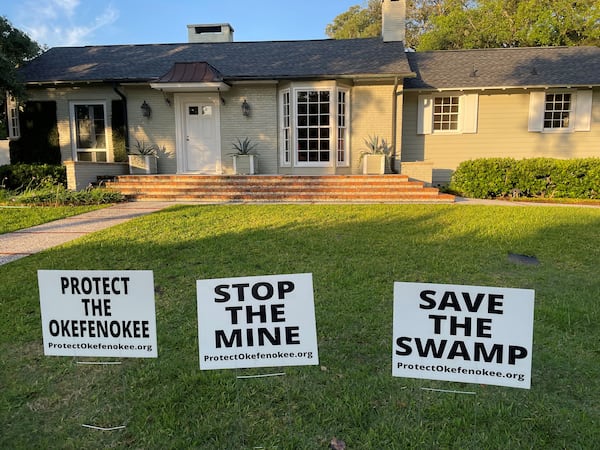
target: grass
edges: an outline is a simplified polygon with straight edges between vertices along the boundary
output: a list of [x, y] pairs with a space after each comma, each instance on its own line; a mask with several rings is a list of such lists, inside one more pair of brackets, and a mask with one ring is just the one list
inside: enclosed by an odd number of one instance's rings
[[[593, 208], [512, 207], [441, 205], [263, 205], [174, 207], [0, 267], [0, 305], [2, 366], [0, 373], [0, 448], [73, 448], [326, 449], [333, 436], [345, 441], [349, 449], [418, 449], [595, 448], [600, 440], [600, 380], [598, 369], [600, 353], [600, 282], [597, 273], [600, 256], [600, 210]], [[532, 388], [527, 390], [390, 377], [393, 281], [430, 282], [528, 288], [536, 290]], [[265, 373], [269, 370], [199, 371], [195, 287], [196, 279], [313, 272], [320, 365], [285, 368], [286, 376], [263, 379], [236, 380], [236, 374]], [[70, 357], [43, 357], [36, 273], [37, 269], [149, 269], [154, 271], [159, 349], [158, 359], [129, 359], [114, 367], [81, 367]], [[507, 259], [508, 252], [537, 256], [540, 265], [516, 265]], [[476, 391], [476, 396], [423, 391], [422, 387]], [[81, 423], [107, 426], [126, 425], [125, 429], [109, 432], [86, 429]]]
[[65, 218], [98, 209], [108, 205], [98, 206], [100, 205], [88, 206], [67, 206], [45, 207], [10, 206], [0, 205], [0, 234], [11, 232], [56, 220]]

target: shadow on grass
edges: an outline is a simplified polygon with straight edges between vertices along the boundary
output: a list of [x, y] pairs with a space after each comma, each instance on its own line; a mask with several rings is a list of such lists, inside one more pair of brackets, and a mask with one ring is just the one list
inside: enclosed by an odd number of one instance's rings
[[[278, 205], [242, 206], [178, 206], [130, 222], [0, 268], [3, 325], [2, 351], [7, 363], [2, 375], [2, 422], [8, 424], [0, 441], [3, 447], [43, 447], [46, 443], [67, 442], [66, 447], [112, 446], [140, 448], [325, 448], [334, 436], [344, 440], [350, 448], [370, 449], [431, 448], [591, 448], [600, 438], [598, 428], [600, 387], [597, 375], [600, 282], [596, 275], [599, 249], [600, 210], [463, 206], [346, 205], [342, 206]], [[393, 281], [429, 282], [527, 288], [536, 290], [532, 389], [528, 391], [488, 386], [465, 385], [390, 377]], [[237, 380], [235, 371], [199, 371], [195, 287], [196, 279], [313, 272], [320, 361], [320, 366], [285, 368], [286, 376], [267, 380]], [[40, 269], [154, 270], [159, 352], [157, 360], [129, 360], [111, 370], [78, 368], [71, 359], [42, 356], [36, 271]], [[127, 423], [127, 429], [109, 433], [84, 430], [78, 424], [91, 420], [108, 424]], [[477, 391], [476, 397], [421, 391], [425, 386]], [[517, 265], [508, 258], [509, 253], [536, 256], [540, 265]]]

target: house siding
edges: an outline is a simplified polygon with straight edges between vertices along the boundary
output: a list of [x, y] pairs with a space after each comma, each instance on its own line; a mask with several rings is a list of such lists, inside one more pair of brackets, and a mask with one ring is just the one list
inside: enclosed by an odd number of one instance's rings
[[[351, 92], [352, 103], [351, 110], [351, 133], [350, 137], [351, 159], [351, 173], [356, 174], [361, 173], [361, 153], [366, 150], [365, 140], [372, 136], [377, 136], [391, 144], [392, 132], [392, 113], [394, 89], [393, 85], [384, 84], [382, 85], [356, 85]], [[402, 102], [398, 100], [398, 127], [402, 117]], [[399, 129], [397, 136], [401, 135]], [[400, 86], [397, 91], [402, 91]]]
[[541, 133], [528, 131], [529, 103], [529, 90], [485, 91], [479, 92], [479, 104], [477, 133], [461, 134], [444, 133], [421, 135], [417, 134], [418, 92], [405, 91], [402, 138], [402, 161], [410, 162], [425, 161], [433, 166], [433, 185], [445, 185], [460, 162], [467, 160], [488, 157], [509, 157], [518, 159], [538, 157], [567, 158], [600, 157], [600, 89], [596, 88], [593, 93], [592, 118], [591, 131], [567, 133]]
[[[133, 151], [138, 140], [148, 145], [154, 144], [159, 147], [157, 166], [158, 164], [158, 173], [173, 174], [177, 172], [174, 101], [173, 95], [152, 89], [146, 86], [128, 86], [120, 88], [127, 98], [127, 108], [129, 132], [129, 144]], [[152, 113], [150, 118], [143, 117], [141, 106], [144, 101], [152, 108]]]
[[[278, 169], [278, 119], [277, 86], [274, 84], [236, 85], [230, 90], [222, 94], [224, 102], [221, 106], [221, 148], [223, 172], [227, 174], [233, 173], [233, 162], [232, 155], [235, 151], [232, 146], [239, 139], [243, 141], [247, 137], [256, 146], [254, 152], [258, 157], [258, 173], [269, 174], [276, 174]], [[245, 99], [251, 108], [250, 115], [246, 117], [242, 115], [241, 106]]]

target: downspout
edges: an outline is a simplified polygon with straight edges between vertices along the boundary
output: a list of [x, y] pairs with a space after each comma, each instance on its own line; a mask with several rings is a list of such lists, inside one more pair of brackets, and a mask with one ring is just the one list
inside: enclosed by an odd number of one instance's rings
[[125, 147], [127, 150], [130, 148], [129, 143], [129, 129], [128, 125], [127, 102], [127, 97], [122, 92], [118, 90], [118, 84], [114, 82], [113, 87], [114, 92], [122, 99], [123, 103], [123, 116], [125, 131], [124, 140], [125, 138]]
[[392, 153], [390, 161], [390, 168], [392, 173], [397, 174], [398, 172], [396, 166], [397, 144], [396, 146], [397, 136], [397, 117], [398, 109], [397, 105], [398, 89], [398, 77], [395, 77], [394, 87], [393, 92], [392, 117], [392, 128], [391, 132], [392, 138]]

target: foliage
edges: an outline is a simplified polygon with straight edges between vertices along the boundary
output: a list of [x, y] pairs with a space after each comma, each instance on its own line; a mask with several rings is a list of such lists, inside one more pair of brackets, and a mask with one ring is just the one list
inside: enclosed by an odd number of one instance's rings
[[233, 155], [248, 155], [252, 154], [252, 151], [256, 148], [257, 144], [253, 143], [250, 139], [246, 137], [243, 141], [238, 137], [237, 142], [232, 144], [232, 148], [236, 151]]
[[124, 196], [118, 192], [103, 188], [91, 187], [78, 191], [68, 190], [64, 185], [60, 184], [45, 183], [34, 189], [29, 188], [9, 199], [11, 204], [34, 205], [52, 205], [56, 206], [61, 205], [75, 206], [90, 205], [96, 205], [118, 203], [125, 200]]
[[596, 0], [587, 0], [576, 2], [569, 0], [484, 0], [478, 1], [448, 0], [445, 14], [436, 15], [431, 18], [431, 30], [421, 36], [418, 50], [459, 49], [512, 47], [593, 45], [600, 45], [600, 9]]
[[122, 202], [124, 198], [122, 194], [102, 188], [90, 188], [77, 192], [66, 189], [66, 167], [58, 165], [36, 164], [17, 164], [0, 166], [0, 202], [15, 205], [31, 204], [36, 205], [93, 205]]
[[158, 156], [159, 147], [154, 144], [147, 144], [144, 140], [140, 141], [136, 139], [136, 143], [134, 147], [130, 152], [130, 154], [134, 154], [150, 156]]
[[66, 184], [66, 168], [61, 165], [37, 164], [21, 164], [17, 164], [0, 166], [0, 186], [4, 189], [21, 192], [27, 189], [34, 189], [43, 184]]
[[490, 198], [512, 196], [555, 198], [565, 198], [596, 199], [600, 198], [600, 159], [594, 158], [564, 160], [545, 158], [536, 158], [520, 160], [509, 158], [484, 158], [473, 160], [465, 161], [460, 164], [454, 174], [450, 186], [450, 190], [466, 197], [481, 198]]
[[359, 5], [351, 6], [349, 10], [337, 16], [331, 24], [327, 25], [325, 32], [329, 37], [337, 39], [343, 39], [360, 38], [380, 36], [382, 28], [381, 24], [382, 8], [380, 0], [369, 0], [367, 5], [364, 8]]
[[[326, 449], [333, 436], [344, 441], [349, 449], [593, 449], [600, 440], [598, 353], [600, 314], [598, 264], [600, 248], [597, 244], [600, 208], [521, 207], [446, 205], [262, 205], [206, 206], [179, 205], [94, 234], [65, 245], [0, 266], [0, 308], [2, 368], [0, 375], [1, 449], [67, 448], [198, 449]], [[392, 298], [394, 281], [432, 282], [534, 289], [536, 295], [531, 390], [391, 377]], [[320, 366], [204, 371], [199, 370], [195, 280], [280, 273], [313, 273]], [[43, 356], [36, 270], [152, 270], [154, 275], [159, 357], [155, 359], [121, 359], [121, 366], [77, 365], [80, 358]], [[516, 265], [507, 259], [508, 252], [538, 257], [538, 266]], [[285, 371], [285, 376], [241, 380], [237, 375], [251, 375]], [[109, 432], [86, 429], [81, 424], [127, 427]], [[422, 388], [471, 391], [474, 395], [426, 391]]]
[[11, 92], [16, 97], [21, 97], [24, 93], [24, 89], [17, 76], [17, 69], [25, 62], [39, 55], [42, 50], [38, 44], [30, 39], [25, 33], [13, 27], [6, 17], [0, 16], [0, 98], [4, 98], [5, 91]]
[[[576, 2], [569, 0], [408, 0], [406, 16], [406, 47], [421, 50], [541, 46], [600, 45], [600, 8], [596, 0], [584, 0]], [[347, 11], [337, 16], [326, 28], [327, 36], [338, 39], [361, 37], [375, 37], [381, 35], [381, 1], [369, 0], [367, 7], [353, 6]]]
[[388, 155], [392, 149], [385, 139], [383, 139], [376, 135], [373, 135], [364, 140], [366, 150], [361, 153], [361, 158], [365, 155], [378, 155], [376, 154]]

